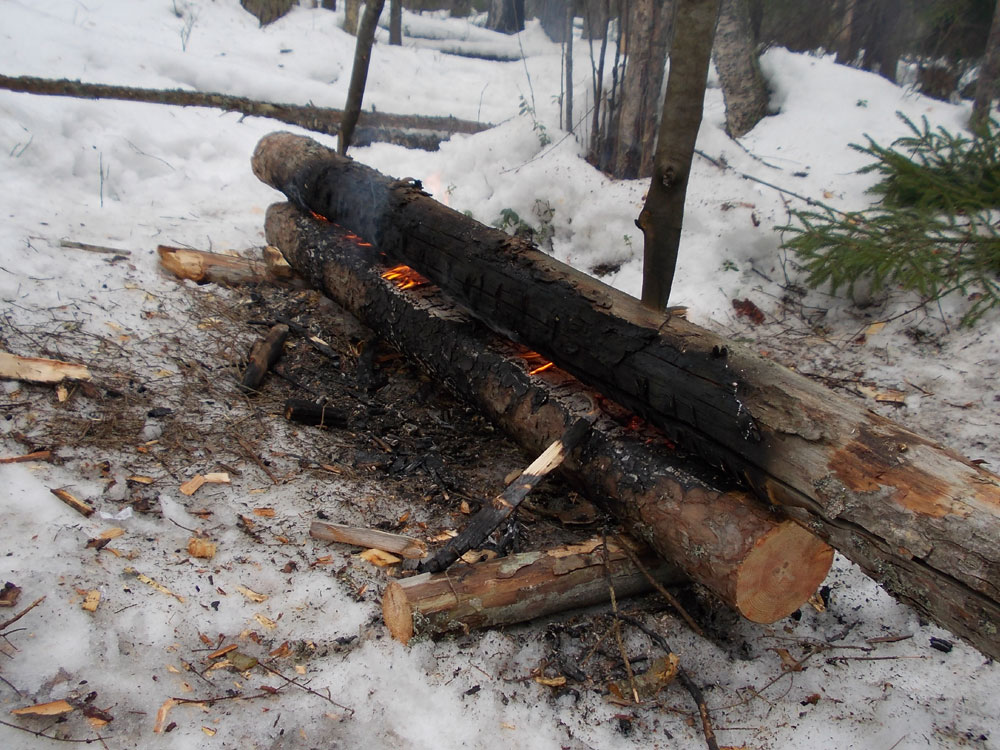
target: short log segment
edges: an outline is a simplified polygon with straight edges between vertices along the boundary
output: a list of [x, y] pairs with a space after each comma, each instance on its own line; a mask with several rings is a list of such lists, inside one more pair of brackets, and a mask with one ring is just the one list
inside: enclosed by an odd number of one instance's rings
[[578, 447], [565, 459], [560, 471], [575, 487], [623, 517], [633, 534], [751, 620], [768, 623], [790, 614], [808, 599], [824, 578], [832, 560], [832, 550], [792, 521], [782, 520], [743, 493], [723, 491], [698, 474], [702, 467], [674, 450], [659, 432], [629, 428], [632, 417], [555, 366], [531, 375], [539, 356], [495, 334], [446, 299], [436, 287], [395, 269], [385, 270], [381, 251], [337, 226], [317, 220], [288, 204], [269, 207], [266, 225], [268, 241], [280, 248], [293, 268], [355, 314], [369, 326], [500, 425], [530, 453], [537, 454], [598, 405], [598, 416]]
[[636, 301], [519, 241], [433, 201], [412, 181], [395, 181], [363, 165], [342, 158], [309, 139], [278, 132], [260, 140], [252, 161], [255, 174], [297, 203], [377, 244], [387, 255], [414, 268], [497, 330], [515, 331], [521, 341], [620, 404], [644, 416], [679, 443], [748, 482], [761, 498], [785, 506], [789, 515], [831, 543], [902, 600], [995, 658], [1000, 653], [1000, 478], [926, 438], [869, 411], [861, 401], [849, 399], [683, 319], [655, 314]]
[[[383, 593], [383, 616], [392, 636], [405, 644], [414, 636], [464, 632], [477, 628], [513, 624], [572, 609], [606, 602], [610, 598], [605, 564], [617, 597], [633, 596], [653, 590], [648, 579], [616, 543], [609, 541], [606, 555], [601, 540], [595, 540], [543, 551], [517, 554], [470, 566], [458, 566], [442, 573], [428, 573], [391, 582]], [[677, 583], [685, 578], [676, 567], [666, 564], [646, 549], [639, 552], [640, 560], [658, 583]]]

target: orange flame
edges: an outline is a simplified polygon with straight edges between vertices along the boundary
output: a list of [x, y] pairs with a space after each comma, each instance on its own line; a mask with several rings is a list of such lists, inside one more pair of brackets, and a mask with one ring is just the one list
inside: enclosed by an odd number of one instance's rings
[[404, 264], [401, 264], [387, 270], [381, 274], [382, 278], [392, 282], [399, 290], [408, 290], [429, 283], [427, 279], [410, 267]]
[[314, 211], [310, 210], [309, 212], [312, 216], [314, 218], [320, 221], [329, 222], [329, 220], [324, 216]]
[[530, 376], [544, 371], [554, 366], [554, 363], [548, 360], [537, 352], [530, 350], [524, 350], [520, 355], [531, 368], [528, 373]]

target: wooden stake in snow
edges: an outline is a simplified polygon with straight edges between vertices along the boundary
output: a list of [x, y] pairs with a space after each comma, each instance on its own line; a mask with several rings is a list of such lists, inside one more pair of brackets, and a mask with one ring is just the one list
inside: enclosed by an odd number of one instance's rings
[[[406, 644], [415, 635], [431, 635], [520, 622], [571, 609], [606, 602], [609, 596], [608, 580], [605, 576], [605, 556], [599, 539], [537, 552], [522, 553], [470, 566], [459, 566], [442, 573], [427, 573], [391, 582], [383, 593], [383, 617], [393, 637]], [[651, 590], [649, 580], [617, 544], [609, 542], [607, 558], [608, 571], [617, 597], [631, 596]], [[656, 580], [666, 583], [684, 580], [683, 574], [675, 567], [665, 563], [648, 550], [637, 546], [639, 558], [649, 567]]]

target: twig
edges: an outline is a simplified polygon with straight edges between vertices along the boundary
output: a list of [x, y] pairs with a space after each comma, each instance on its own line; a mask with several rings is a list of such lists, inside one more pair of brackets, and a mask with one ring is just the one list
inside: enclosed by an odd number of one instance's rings
[[614, 619], [612, 630], [623, 662], [634, 701], [637, 705], [641, 702], [639, 697], [634, 675], [622, 638], [620, 625], [621, 621], [616, 599], [615, 591], [612, 583], [608, 561], [608, 552], [606, 535], [604, 535], [603, 544], [604, 572], [610, 595], [610, 603]]
[[46, 596], [42, 596], [34, 601], [34, 602], [9, 619], [2, 623], [0, 623], [0, 633], [8, 627], [20, 619], [26, 614], [45, 600]]
[[281, 483], [279, 481], [248, 443], [241, 437], [236, 436], [236, 439], [239, 444], [247, 454], [272, 481], [276, 485]]
[[82, 743], [89, 744], [99, 740], [103, 744], [106, 738], [100, 735], [90, 738], [85, 739], [65, 738], [46, 734], [43, 732], [20, 726], [15, 724], [0, 720], [0, 725], [19, 730], [30, 734], [34, 736], [62, 742], [73, 743]]
[[127, 256], [131, 256], [131, 251], [104, 246], [90, 244], [67, 240], [61, 240], [59, 244], [63, 248], [76, 249], [93, 253], [108, 254]]
[[[707, 746], [711, 750], [720, 750], [711, 723], [707, 706], [703, 694], [698, 686], [682, 666], [678, 666], [677, 676], [679, 680], [689, 693], [697, 705]], [[668, 654], [673, 652], [665, 638], [646, 626], [638, 620], [628, 615], [621, 615], [621, 620], [639, 629], [657, 643]]]
[[355, 711], [351, 708], [338, 703], [328, 696], [325, 696], [307, 686], [300, 683], [296, 680], [285, 676], [280, 672], [264, 663], [260, 662], [259, 666], [290, 684], [304, 691], [314, 695], [326, 701], [339, 708], [349, 712], [353, 716]]
[[668, 603], [672, 607], [679, 613], [691, 630], [701, 638], [705, 638], [704, 632], [701, 628], [686, 611], [676, 598], [652, 576], [648, 569], [644, 566], [630, 546], [620, 536], [616, 536], [616, 540], [637, 568]]

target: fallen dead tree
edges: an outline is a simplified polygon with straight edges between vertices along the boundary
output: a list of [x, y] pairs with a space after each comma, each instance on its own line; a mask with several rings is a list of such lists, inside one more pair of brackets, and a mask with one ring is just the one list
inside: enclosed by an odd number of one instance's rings
[[437, 288], [403, 269], [386, 269], [381, 251], [338, 226], [317, 219], [289, 204], [270, 206], [265, 226], [269, 243], [280, 248], [292, 267], [487, 415], [531, 453], [538, 454], [582, 417], [594, 422], [577, 449], [564, 459], [561, 472], [573, 485], [623, 518], [633, 535], [640, 538], [693, 579], [707, 586], [748, 619], [768, 623], [790, 614], [807, 600], [824, 578], [832, 560], [832, 550], [792, 521], [782, 519], [745, 494], [714, 485], [718, 477], [705, 477], [701, 465], [673, 449], [661, 434], [632, 425], [633, 417], [554, 366], [538, 372], [538, 355], [495, 334], [450, 302]]
[[530, 246], [433, 201], [412, 181], [395, 181], [302, 137], [276, 133], [261, 140], [253, 159], [254, 173], [303, 207], [340, 224], [425, 276], [497, 330], [509, 331], [572, 374], [651, 421], [684, 446], [746, 481], [762, 499], [784, 506], [787, 513], [852, 559], [896, 596], [993, 657], [1000, 656], [1000, 478], [926, 438], [870, 412], [861, 401], [850, 400], [679, 317], [665, 317], [642, 307], [633, 299], [550, 258]]
[[[0, 75], [0, 88], [30, 94], [95, 99], [109, 99], [180, 106], [208, 107], [251, 116], [266, 117], [321, 133], [335, 135], [339, 133], [344, 114], [341, 110], [320, 107], [268, 102], [218, 93], [175, 89], [163, 90], [90, 83], [65, 79], [46, 79], [37, 77]], [[351, 142], [357, 147], [376, 142], [389, 142], [409, 148], [437, 150], [440, 143], [456, 133], [478, 133], [493, 125], [452, 118], [369, 112], [362, 112]]]

